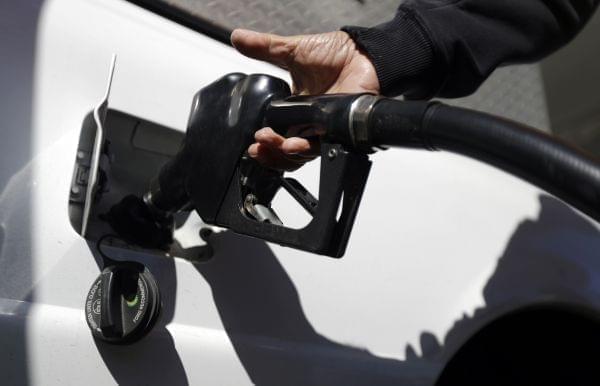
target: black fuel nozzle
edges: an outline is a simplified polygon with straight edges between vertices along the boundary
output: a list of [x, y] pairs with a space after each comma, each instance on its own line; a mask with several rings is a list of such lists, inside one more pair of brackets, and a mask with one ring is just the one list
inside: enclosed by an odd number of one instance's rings
[[[165, 217], [182, 210], [195, 209], [205, 223], [227, 228], [235, 232], [316, 253], [339, 257], [343, 255], [371, 165], [366, 155], [355, 146], [356, 142], [347, 128], [351, 124], [353, 107], [364, 95], [335, 95], [312, 97], [292, 97], [286, 81], [267, 75], [246, 75], [237, 73], [228, 75], [201, 89], [194, 97], [185, 140], [178, 154], [161, 168], [142, 200], [149, 213]], [[318, 194], [314, 196], [297, 181], [287, 177], [282, 172], [265, 168], [246, 155], [247, 148], [254, 142], [254, 132], [268, 125], [287, 136], [298, 128], [310, 127], [321, 135], [323, 160]], [[271, 201], [280, 188], [284, 188], [313, 218], [304, 229], [287, 228], [280, 220], [271, 205]], [[337, 217], [339, 207], [341, 215]]]
[[270, 100], [283, 98], [290, 95], [290, 89], [286, 82], [277, 78], [261, 74], [249, 75], [234, 73], [225, 76], [200, 90], [194, 97], [185, 139], [177, 155], [165, 165], [161, 169], [145, 196], [145, 200], [154, 210], [172, 213], [192, 207], [197, 210], [204, 221], [211, 224], [215, 222], [222, 201], [229, 187], [233, 174], [248, 146], [253, 142], [254, 132], [262, 127], [264, 112]]

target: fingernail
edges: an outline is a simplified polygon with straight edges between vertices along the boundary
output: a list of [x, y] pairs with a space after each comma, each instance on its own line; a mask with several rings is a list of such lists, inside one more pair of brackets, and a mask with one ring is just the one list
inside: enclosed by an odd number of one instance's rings
[[248, 153], [251, 158], [256, 158], [258, 154], [258, 144], [252, 144], [248, 149]]
[[242, 38], [246, 30], [240, 29], [237, 29], [233, 30], [230, 36], [230, 39], [231, 43], [235, 45], [235, 42]]
[[238, 29], [233, 30], [231, 34], [231, 38], [232, 42], [234, 39], [236, 40], [240, 39], [244, 37], [249, 37], [253, 35], [257, 35], [260, 33], [251, 30], [238, 28]]
[[281, 147], [282, 151], [286, 154], [292, 155], [302, 153], [308, 151], [310, 148], [310, 143], [304, 138], [293, 137], [291, 138], [287, 138], [284, 142]]
[[257, 141], [264, 138], [269, 136], [271, 134], [272, 130], [269, 128], [262, 128], [255, 132], [255, 136], [254, 136]]

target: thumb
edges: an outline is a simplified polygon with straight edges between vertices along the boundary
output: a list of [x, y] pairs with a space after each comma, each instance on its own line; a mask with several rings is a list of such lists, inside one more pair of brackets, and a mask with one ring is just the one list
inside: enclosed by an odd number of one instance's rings
[[231, 35], [231, 42], [236, 49], [245, 56], [256, 59], [261, 60], [286, 68], [289, 61], [293, 58], [292, 54], [298, 44], [299, 38], [294, 36], [288, 37], [242, 29], [235, 29]]

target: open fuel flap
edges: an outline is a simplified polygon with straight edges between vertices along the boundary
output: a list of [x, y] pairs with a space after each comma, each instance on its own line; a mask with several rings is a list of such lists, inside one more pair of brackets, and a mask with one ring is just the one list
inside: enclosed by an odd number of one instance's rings
[[205, 244], [197, 233], [204, 225], [198, 216], [192, 212], [177, 213], [170, 224], [160, 224], [166, 232], [158, 232], [154, 229], [131, 229], [130, 232], [150, 232], [150, 238], [157, 241], [156, 246], [146, 247], [124, 242], [121, 237], [105, 237], [116, 234], [109, 224], [110, 211], [126, 196], [142, 196], [148, 189], [152, 180], [163, 165], [177, 153], [185, 137], [185, 133], [108, 107], [108, 95], [110, 88], [111, 75], [105, 96], [96, 108], [89, 112], [84, 118], [76, 151], [69, 196], [69, 218], [74, 230], [88, 241], [97, 242], [104, 237], [103, 243], [114, 247], [138, 250], [154, 254], [161, 254], [193, 260], [201, 258], [201, 249], [195, 247]]

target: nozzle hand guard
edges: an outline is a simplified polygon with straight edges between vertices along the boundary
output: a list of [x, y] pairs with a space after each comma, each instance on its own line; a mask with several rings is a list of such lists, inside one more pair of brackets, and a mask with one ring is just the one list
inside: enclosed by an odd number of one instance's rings
[[[294, 126], [301, 125], [330, 130], [348, 125], [350, 104], [361, 95], [309, 97], [290, 97], [290, 88], [283, 80], [265, 75], [246, 75], [234, 72], [201, 89], [194, 98], [185, 140], [178, 154], [162, 168], [143, 200], [156, 215], [168, 215], [181, 210], [195, 209], [205, 223], [227, 228], [235, 232], [311, 252], [340, 258], [344, 253], [369, 172], [371, 163], [363, 152], [350, 150], [341, 143], [327, 143], [327, 136], [322, 137], [320, 181], [317, 199], [297, 181], [286, 177], [280, 172], [265, 168], [247, 156], [246, 150], [254, 141], [254, 132], [265, 126], [270, 126], [281, 133]], [[283, 187], [313, 218], [302, 230], [285, 227], [271, 207], [271, 202], [277, 192]]]

